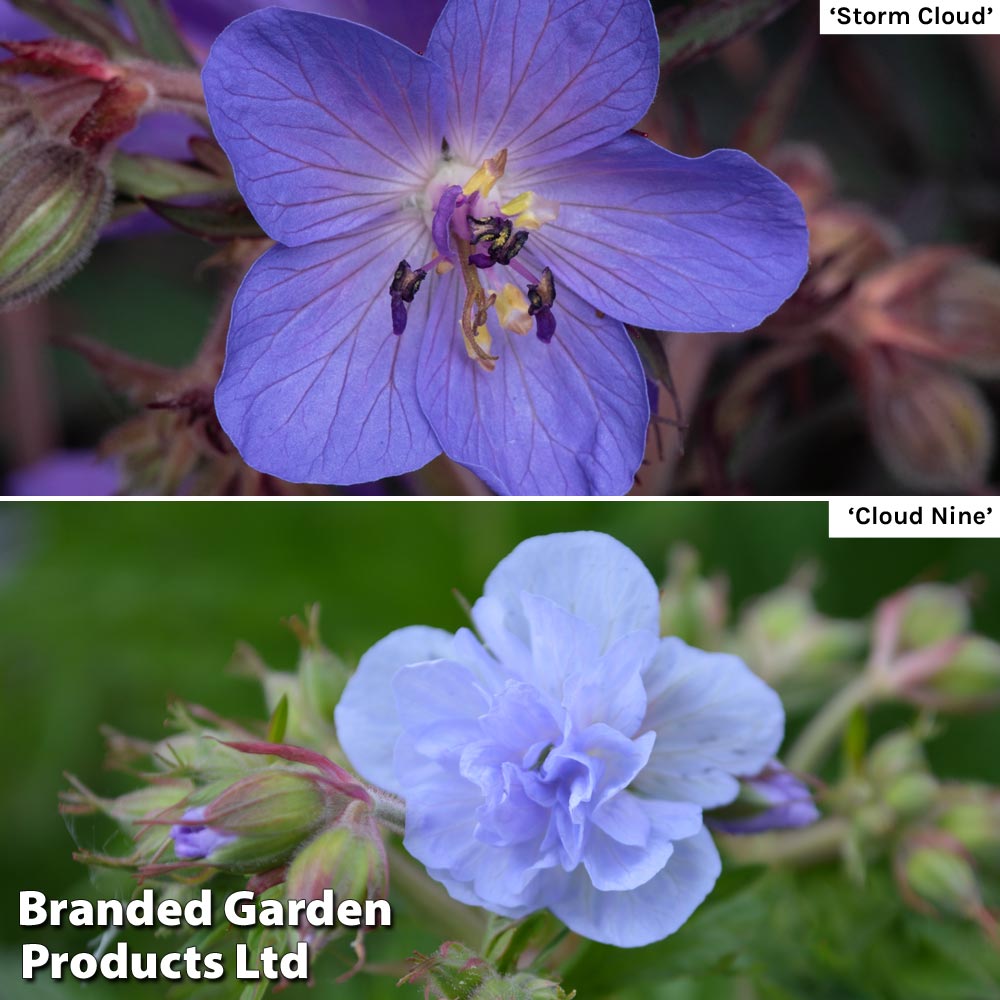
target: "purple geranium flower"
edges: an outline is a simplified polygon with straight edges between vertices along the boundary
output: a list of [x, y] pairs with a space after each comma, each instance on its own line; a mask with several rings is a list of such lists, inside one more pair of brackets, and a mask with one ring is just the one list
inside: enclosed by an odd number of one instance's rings
[[721, 869], [718, 853], [702, 822], [702, 810], [732, 802], [740, 788], [736, 775], [757, 773], [774, 756], [782, 739], [784, 716], [778, 696], [734, 656], [698, 651], [675, 638], [659, 639], [659, 590], [636, 555], [607, 535], [585, 532], [535, 538], [523, 543], [493, 571], [471, 613], [478, 635], [464, 628], [455, 634], [417, 626], [394, 632], [365, 653], [336, 710], [337, 735], [349, 759], [362, 776], [406, 799], [405, 846], [455, 898], [514, 918], [547, 906], [575, 932], [626, 948], [645, 944], [675, 932], [710, 891]]
[[101, 459], [91, 451], [54, 451], [30, 465], [16, 469], [9, 474], [6, 494], [14, 496], [110, 496], [119, 492], [122, 486], [122, 473], [119, 463], [112, 459]]
[[657, 83], [659, 46], [649, 0], [450, 0], [434, 28], [424, 57], [372, 30], [341, 20], [271, 8], [241, 19], [219, 36], [203, 76], [213, 128], [233, 163], [240, 188], [262, 227], [278, 242], [250, 271], [234, 304], [226, 363], [215, 401], [223, 425], [250, 465], [289, 480], [346, 484], [418, 469], [442, 450], [480, 475], [497, 493], [620, 494], [628, 490], [642, 457], [649, 412], [643, 371], [623, 323], [688, 332], [748, 329], [777, 307], [796, 287], [806, 267], [807, 237], [800, 203], [785, 185], [743, 153], [723, 150], [689, 161], [628, 132], [650, 105]]
[[710, 817], [710, 826], [718, 831], [731, 834], [755, 834], [772, 830], [796, 828], [812, 824], [819, 819], [820, 814], [805, 783], [776, 761], [771, 761], [760, 773], [743, 781], [738, 798], [730, 805]]

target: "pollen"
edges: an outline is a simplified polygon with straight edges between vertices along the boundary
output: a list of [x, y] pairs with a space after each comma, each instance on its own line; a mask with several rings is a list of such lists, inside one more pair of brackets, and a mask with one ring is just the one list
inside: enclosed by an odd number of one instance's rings
[[492, 342], [492, 338], [488, 330], [487, 326], [484, 324], [478, 327], [473, 337], [465, 340], [466, 350], [469, 358], [481, 362], [486, 358], [496, 361], [489, 353]]

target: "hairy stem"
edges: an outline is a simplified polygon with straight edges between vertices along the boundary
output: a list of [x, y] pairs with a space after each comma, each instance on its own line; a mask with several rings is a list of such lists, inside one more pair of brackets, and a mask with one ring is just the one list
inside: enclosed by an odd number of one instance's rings
[[850, 823], [843, 817], [830, 817], [808, 827], [780, 832], [773, 832], [749, 836], [717, 835], [717, 839], [727, 859], [739, 864], [757, 864], [789, 866], [805, 866], [833, 859], [839, 855], [850, 831]]
[[871, 703], [877, 696], [877, 686], [868, 672], [857, 677], [840, 690], [811, 720], [800, 734], [785, 759], [786, 764], [791, 770], [803, 773], [814, 772], [823, 762], [843, 730], [853, 712], [858, 708]]

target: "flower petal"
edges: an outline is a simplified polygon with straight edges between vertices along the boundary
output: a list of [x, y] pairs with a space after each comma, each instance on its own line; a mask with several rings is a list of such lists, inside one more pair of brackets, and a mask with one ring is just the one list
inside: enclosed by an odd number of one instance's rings
[[216, 392], [216, 407], [222, 425], [250, 466], [290, 481], [347, 484], [370, 481], [420, 468], [441, 450], [417, 402], [414, 377], [429, 297], [418, 295], [410, 307], [410, 330], [397, 338], [392, 332], [388, 286], [399, 259], [413, 253], [420, 257], [430, 245], [421, 220], [404, 227], [394, 221], [359, 233], [301, 248], [272, 247], [251, 269], [234, 302], [225, 367]]
[[453, 93], [448, 114], [447, 138], [460, 160], [476, 165], [507, 147], [512, 168], [522, 163], [547, 163], [574, 155], [626, 131], [645, 113], [654, 96], [658, 75], [658, 40], [649, 0], [525, 0], [449, 0], [432, 33], [426, 55], [448, 73]]
[[385, 36], [349, 21], [269, 7], [232, 23], [215, 42], [203, 73], [209, 115], [216, 135], [233, 164], [239, 189], [266, 233], [288, 246], [302, 245], [354, 229], [399, 208], [408, 197], [423, 192], [440, 151], [444, 122], [441, 74], [433, 64]]
[[417, 5], [410, 0], [305, 0], [173, 0], [173, 8], [185, 31], [192, 33], [196, 40], [209, 43], [229, 22], [254, 9], [270, 6], [288, 7], [302, 11], [311, 11], [345, 19], [366, 25], [391, 37], [417, 51], [425, 49], [432, 28], [443, 4], [443, 0], [422, 0]]
[[662, 870], [640, 886], [628, 890], [606, 892], [595, 889], [587, 872], [582, 867], [571, 874], [567, 890], [561, 900], [551, 906], [552, 912], [577, 933], [597, 941], [622, 947], [638, 947], [662, 939], [677, 930], [711, 891], [721, 870], [719, 855], [708, 832], [704, 828], [693, 836], [676, 842], [671, 856]]
[[[567, 611], [597, 627], [602, 650], [606, 650], [620, 637], [637, 630], [659, 632], [659, 593], [655, 581], [638, 556], [616, 539], [602, 533], [582, 531], [534, 537], [521, 543], [495, 567], [484, 585], [484, 599], [507, 610], [503, 625], [509, 633], [527, 642], [530, 629], [522, 607], [522, 593], [527, 592], [548, 598]], [[478, 625], [478, 601], [471, 614]]]
[[348, 682], [334, 713], [338, 741], [355, 769], [361, 776], [385, 789], [401, 794], [402, 790], [393, 768], [393, 751], [402, 728], [391, 693], [393, 676], [406, 665], [447, 657], [451, 648], [453, 636], [441, 630], [422, 626], [412, 626], [395, 631], [378, 642], [363, 655], [355, 672]]
[[472, 469], [499, 493], [514, 495], [620, 495], [626, 493], [642, 460], [649, 414], [645, 380], [638, 357], [622, 326], [612, 320], [595, 318], [593, 310], [568, 291], [558, 294], [558, 330], [551, 344], [542, 344], [534, 335], [520, 336], [500, 327], [491, 313], [489, 324], [493, 353], [500, 357], [493, 372], [487, 372], [468, 357], [459, 325], [461, 284], [453, 280], [451, 288], [437, 287], [428, 332], [421, 351], [418, 375], [420, 403], [448, 456]]
[[656, 731], [657, 737], [649, 762], [634, 784], [637, 791], [655, 798], [694, 802], [706, 808], [728, 803], [739, 793], [737, 777], [757, 774], [776, 753], [783, 737], [784, 715], [780, 697], [735, 656], [698, 650], [675, 638], [665, 639], [645, 675], [648, 709], [641, 728]]
[[807, 267], [808, 235], [801, 203], [784, 183], [741, 151], [718, 150], [696, 160], [678, 156], [640, 137], [628, 134], [568, 161], [512, 178], [511, 184], [559, 202], [558, 218], [530, 236], [532, 255], [554, 269], [559, 280], [602, 311], [628, 324], [682, 332], [742, 331], [754, 327], [797, 289]]

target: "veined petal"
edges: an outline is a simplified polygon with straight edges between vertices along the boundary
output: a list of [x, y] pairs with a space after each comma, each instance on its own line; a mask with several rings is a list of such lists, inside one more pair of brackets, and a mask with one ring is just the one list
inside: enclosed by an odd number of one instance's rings
[[270, 6], [288, 7], [346, 19], [375, 29], [419, 52], [425, 48], [432, 28], [443, 4], [443, 0], [422, 0], [417, 5], [410, 0], [173, 0], [173, 8], [185, 31], [191, 33], [197, 41], [209, 43], [228, 23], [252, 10]]
[[673, 843], [673, 852], [662, 869], [642, 885], [628, 890], [606, 892], [595, 888], [587, 872], [581, 868], [571, 874], [563, 898], [550, 906], [552, 912], [577, 933], [594, 940], [622, 947], [638, 947], [661, 939], [677, 930], [711, 891], [721, 870], [719, 855], [708, 832], [703, 828], [693, 836]]
[[621, 495], [628, 491], [642, 459], [649, 413], [644, 375], [635, 350], [619, 322], [596, 318], [592, 309], [569, 291], [558, 293], [558, 332], [550, 344], [543, 344], [532, 334], [521, 336], [501, 328], [492, 312], [489, 319], [492, 352], [500, 357], [493, 372], [487, 372], [469, 359], [459, 325], [461, 285], [456, 280], [449, 291], [438, 287], [418, 368], [419, 396], [425, 413], [447, 455], [479, 474], [498, 493], [513, 495]]
[[378, 642], [362, 656], [357, 669], [348, 682], [334, 713], [338, 741], [354, 767], [361, 776], [383, 788], [400, 794], [402, 790], [393, 768], [393, 751], [402, 728], [391, 693], [393, 678], [399, 670], [410, 664], [446, 657], [450, 653], [453, 637], [442, 630], [421, 626], [411, 626], [392, 633]]
[[502, 628], [527, 644], [530, 629], [522, 607], [522, 594], [526, 592], [548, 598], [567, 611], [597, 627], [603, 652], [619, 638], [637, 630], [659, 632], [659, 592], [656, 582], [640, 559], [622, 543], [603, 533], [581, 531], [534, 537], [521, 543], [495, 567], [484, 585], [484, 597], [473, 608], [473, 619], [479, 624], [478, 610], [482, 602], [488, 602], [494, 632], [500, 629], [498, 608], [506, 611]]
[[216, 393], [216, 407], [222, 425], [250, 466], [291, 481], [346, 484], [370, 481], [420, 468], [441, 450], [416, 400], [415, 373], [430, 296], [419, 294], [410, 306], [410, 329], [402, 336], [393, 336], [388, 286], [400, 258], [420, 259], [429, 250], [429, 238], [422, 220], [406, 225], [392, 219], [368, 230], [305, 247], [273, 247], [252, 267], [234, 302], [225, 366]]
[[602, 311], [626, 323], [679, 332], [741, 331], [754, 327], [797, 289], [808, 263], [808, 236], [801, 204], [790, 188], [745, 153], [720, 149], [696, 160], [678, 156], [636, 135], [627, 135], [566, 161], [516, 177], [511, 183], [559, 202], [558, 218], [531, 235], [532, 252], [552, 267], [560, 281]]
[[452, 91], [447, 130], [448, 141], [465, 162], [477, 164], [507, 147], [512, 168], [529, 163], [547, 163], [574, 155], [622, 133], [639, 121], [653, 99], [658, 76], [658, 40], [649, 0], [449, 0], [432, 33], [426, 55], [446, 71]]
[[648, 708], [641, 729], [655, 731], [658, 736], [648, 763], [635, 781], [636, 790], [651, 797], [693, 802], [707, 808], [726, 804], [736, 796], [740, 786], [735, 776], [756, 775], [775, 755], [783, 738], [784, 714], [780, 698], [738, 658], [728, 654], [704, 652], [689, 646], [678, 638], [665, 639], [645, 674]]
[[215, 41], [203, 75], [209, 114], [216, 135], [233, 164], [239, 189], [267, 235], [292, 247], [350, 231], [392, 211], [425, 189], [440, 149], [444, 128], [443, 75], [431, 62], [373, 30], [344, 20], [270, 7], [235, 21]]

